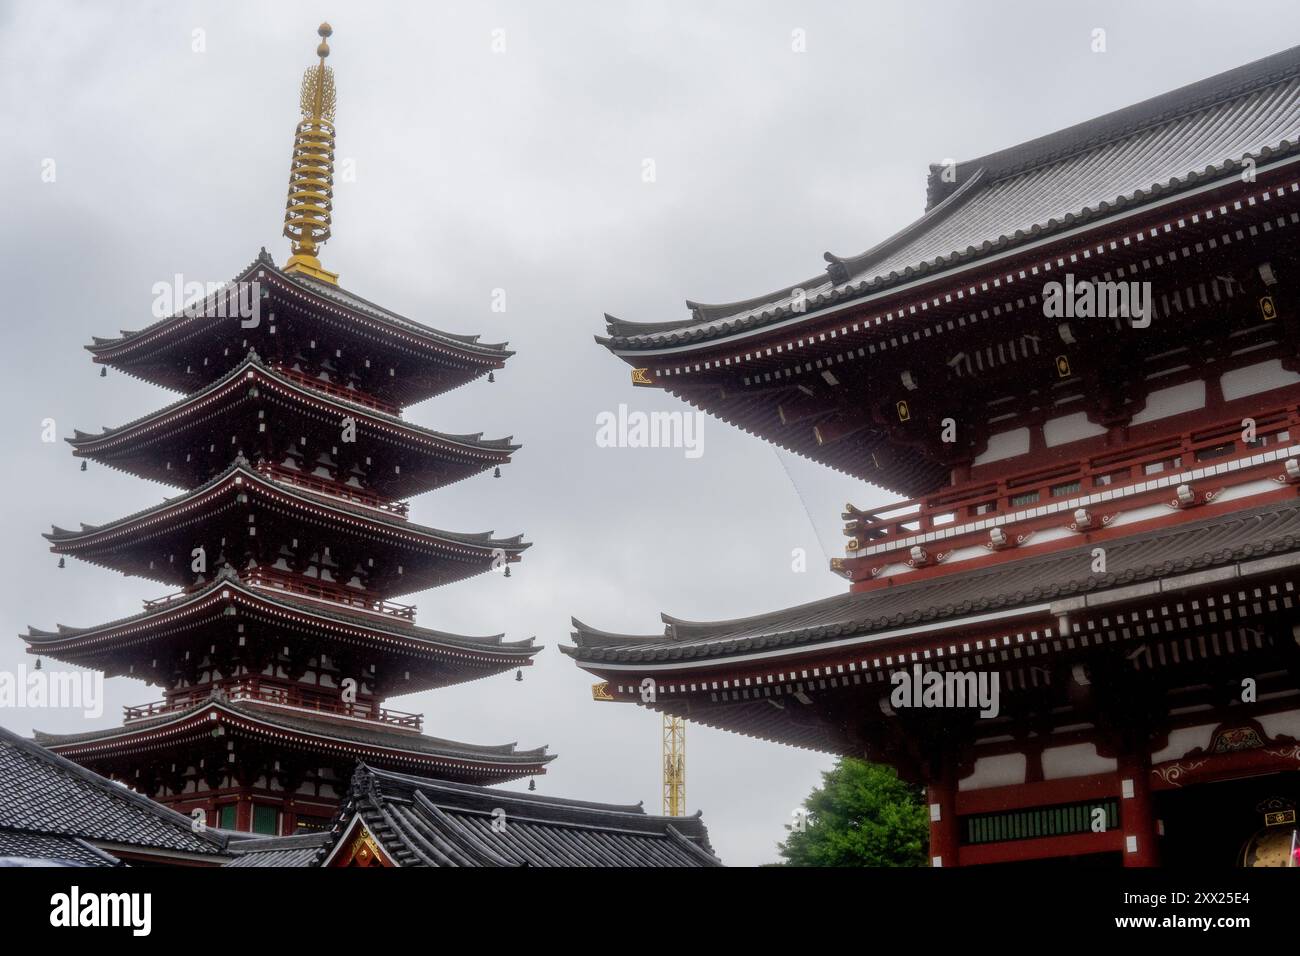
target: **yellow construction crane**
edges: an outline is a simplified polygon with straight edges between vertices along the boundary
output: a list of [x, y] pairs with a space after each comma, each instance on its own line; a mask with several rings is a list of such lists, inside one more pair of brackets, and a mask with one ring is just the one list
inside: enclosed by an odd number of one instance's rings
[[[685, 790], [686, 784], [686, 722], [684, 718], [671, 715], [665, 712], [662, 716], [662, 811], [664, 816], [683, 816], [686, 812]], [[614, 701], [606, 681], [592, 685], [592, 698], [597, 701]]]
[[662, 773], [663, 811], [664, 816], [683, 816], [686, 812], [685, 792], [686, 778], [686, 722], [683, 718], [664, 713], [662, 726], [663, 740], [662, 751], [663, 769]]

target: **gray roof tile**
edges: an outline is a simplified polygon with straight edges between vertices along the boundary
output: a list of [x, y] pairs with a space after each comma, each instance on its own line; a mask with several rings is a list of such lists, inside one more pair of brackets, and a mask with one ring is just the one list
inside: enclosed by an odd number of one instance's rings
[[[159, 850], [214, 855], [221, 852], [224, 842], [212, 836], [192, 831], [190, 819], [48, 751], [37, 744], [0, 727], [0, 831], [12, 834], [6, 838], [13, 849], [20, 844], [15, 832], [128, 845]], [[27, 847], [40, 851], [39, 841], [27, 840]]]

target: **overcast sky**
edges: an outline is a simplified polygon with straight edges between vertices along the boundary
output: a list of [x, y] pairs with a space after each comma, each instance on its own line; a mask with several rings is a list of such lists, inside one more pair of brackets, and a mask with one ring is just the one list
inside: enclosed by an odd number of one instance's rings
[[[641, 322], [683, 318], [685, 302], [743, 299], [816, 274], [824, 251], [858, 254], [922, 213], [927, 163], [979, 156], [1300, 43], [1300, 16], [1294, 2], [1004, 3], [617, 2], [479, 3], [0, 3], [0, 279], [3, 283], [4, 481], [0, 636], [55, 624], [91, 625], [132, 613], [168, 588], [72, 561], [60, 572], [39, 535], [53, 524], [100, 523], [153, 504], [176, 491], [92, 465], [82, 474], [65, 443], [41, 443], [41, 420], [54, 417], [60, 436], [124, 423], [177, 397], [114, 372], [102, 380], [82, 345], [148, 323], [154, 282], [229, 280], [265, 246], [283, 263], [289, 244], [279, 237], [300, 74], [312, 61], [317, 23], [328, 18], [338, 91], [338, 156], [355, 162], [356, 180], [337, 187], [333, 236], [320, 258], [346, 288], [433, 327], [510, 343], [518, 353], [501, 374], [408, 410], [410, 420], [442, 431], [513, 435], [525, 446], [499, 481], [486, 476], [416, 499], [412, 519], [452, 530], [525, 533], [534, 546], [508, 581], [496, 574], [415, 596], [421, 625], [468, 633], [536, 634], [546, 648], [520, 685], [509, 675], [393, 701], [399, 709], [424, 711], [428, 733], [475, 742], [550, 746], [560, 757], [537, 785], [543, 793], [660, 807], [659, 716], [634, 707], [591, 702], [591, 678], [558, 653], [573, 614], [602, 629], [658, 632], [660, 610], [689, 619], [723, 619], [837, 594], [845, 584], [825, 567], [842, 549], [839, 514], [846, 499], [864, 507], [889, 500], [882, 492], [780, 452], [710, 418], [698, 459], [677, 450], [597, 448], [596, 416], [623, 403], [644, 412], [684, 407], [656, 391], [630, 387], [628, 368], [592, 342], [606, 312]], [[731, 865], [772, 861], [785, 824], [832, 758], [694, 726], [688, 730], [688, 807], [703, 811], [717, 852]], [[79, 713], [0, 711], [0, 724], [18, 731], [89, 729]], [[122, 706], [161, 698], [159, 689], [115, 678], [100, 727], [119, 725]], [[30, 663], [19, 639], [0, 637], [0, 671], [20, 671]], [[790, 570], [795, 548], [809, 554], [806, 573]], [[507, 312], [491, 312], [493, 289], [505, 289]], [[1094, 28], [1106, 30], [1106, 53], [1091, 52]], [[792, 51], [793, 30], [804, 30], [807, 52]], [[643, 182], [643, 160], [654, 160], [657, 181]], [[505, 52], [493, 52], [493, 30], [504, 30]]]

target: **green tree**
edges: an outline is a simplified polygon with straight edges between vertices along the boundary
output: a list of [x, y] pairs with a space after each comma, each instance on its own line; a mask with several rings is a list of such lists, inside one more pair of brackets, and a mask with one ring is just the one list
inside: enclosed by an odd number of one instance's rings
[[803, 825], [793, 824], [789, 838], [777, 847], [787, 866], [866, 866], [877, 867], [922, 866], [927, 862], [929, 825], [922, 789], [902, 781], [892, 768], [852, 758], [842, 758], [833, 770], [823, 773], [822, 786], [815, 788], [803, 805], [808, 815]]

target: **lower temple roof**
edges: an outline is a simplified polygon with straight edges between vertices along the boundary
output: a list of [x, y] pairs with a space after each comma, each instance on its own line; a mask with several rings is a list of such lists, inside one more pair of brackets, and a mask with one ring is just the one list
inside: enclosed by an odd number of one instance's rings
[[696, 661], [702, 666], [741, 654], [815, 651], [834, 641], [934, 622], [960, 623], [961, 617], [1018, 608], [1165, 578], [1172, 575], [1230, 566], [1241, 562], [1300, 550], [1300, 499], [1235, 511], [1151, 533], [1106, 541], [1107, 574], [1090, 573], [1093, 543], [1055, 553], [1037, 553], [1003, 564], [964, 572], [957, 569], [913, 583], [843, 594], [807, 604], [750, 617], [711, 622], [687, 622], [663, 615], [664, 633], [644, 635], [617, 634], [592, 628], [574, 618], [573, 645], [559, 648], [580, 664], [599, 671], [601, 663], [663, 664]]
[[225, 842], [213, 834], [192, 832], [192, 820], [0, 727], [0, 856], [24, 857], [100, 866], [119, 864], [111, 848], [120, 847], [151, 854], [219, 857]]
[[238, 857], [229, 866], [325, 866], [356, 837], [362, 825], [381, 851], [396, 866], [491, 867], [502, 866], [641, 867], [718, 866], [700, 813], [687, 817], [650, 816], [639, 805], [622, 806], [497, 790], [379, 770], [363, 764], [356, 769], [349, 792], [328, 834], [241, 842], [232, 848]]

